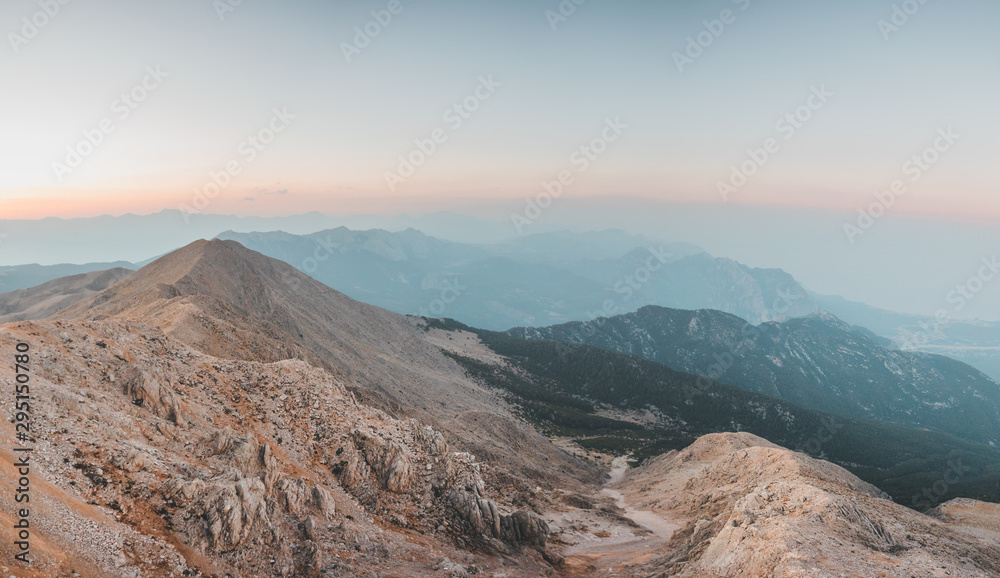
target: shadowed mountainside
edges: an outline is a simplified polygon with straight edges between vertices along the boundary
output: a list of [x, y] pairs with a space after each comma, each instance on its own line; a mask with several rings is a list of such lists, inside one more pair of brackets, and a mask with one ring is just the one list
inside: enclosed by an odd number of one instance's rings
[[756, 327], [737, 317], [717, 311], [686, 311], [650, 306], [628, 314], [581, 323], [572, 323], [544, 328], [521, 328], [509, 331], [512, 336], [585, 344], [644, 357], [683, 372], [709, 376], [724, 383], [821, 411], [932, 429], [983, 443], [1000, 445], [1000, 386], [974, 368], [942, 356], [900, 351], [889, 347], [887, 341], [863, 329], [849, 326], [829, 314], [762, 324]]

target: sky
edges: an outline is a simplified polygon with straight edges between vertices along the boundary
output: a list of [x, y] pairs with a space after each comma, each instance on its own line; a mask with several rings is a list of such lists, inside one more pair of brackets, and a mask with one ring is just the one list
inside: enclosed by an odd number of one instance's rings
[[446, 210], [466, 201], [534, 198], [564, 176], [563, 193], [580, 198], [618, 195], [664, 202], [780, 206], [855, 212], [879, 202], [888, 213], [997, 221], [995, 160], [1000, 156], [1000, 39], [995, 32], [1000, 4], [984, 0], [871, 1], [717, 0], [702, 2], [620, 0], [334, 1], [300, 0], [42, 1], [9, 0], [0, 5], [0, 74], [4, 80], [0, 96], [0, 218], [72, 217], [179, 209], [212, 213], [269, 216], [311, 211], [389, 213], [420, 207]]

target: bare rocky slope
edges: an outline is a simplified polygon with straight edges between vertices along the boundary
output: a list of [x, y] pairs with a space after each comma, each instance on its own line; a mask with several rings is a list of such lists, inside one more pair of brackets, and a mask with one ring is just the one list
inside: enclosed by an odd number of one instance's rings
[[[32, 346], [39, 487], [36, 549], [38, 575], [136, 576], [141, 575], [291, 575], [372, 576], [392, 570], [404, 575], [459, 574], [506, 567], [511, 575], [540, 575], [558, 559], [545, 550], [548, 527], [539, 517], [555, 485], [581, 490], [598, 479], [600, 469], [571, 457], [514, 416], [495, 394], [475, 381], [428, 341], [419, 321], [358, 303], [277, 262], [230, 242], [199, 242], [164, 257], [125, 279], [63, 311], [54, 320], [4, 325], [3, 349], [12, 352], [19, 341]], [[13, 448], [14, 428], [4, 423], [4, 437]], [[4, 365], [3, 381], [13, 386], [12, 368]], [[5, 482], [15, 483], [14, 470], [4, 470]], [[15, 511], [13, 502], [4, 504], [3, 513]]]
[[[357, 401], [347, 388], [349, 381], [297, 359], [266, 363], [220, 359], [196, 351], [157, 330], [134, 320], [24, 322], [0, 328], [0, 345], [10, 352], [18, 342], [31, 344], [33, 438], [31, 514], [32, 532], [31, 571], [18, 576], [376, 576], [390, 570], [406, 576], [455, 575], [506, 568], [510, 575], [536, 576], [548, 569], [544, 549], [549, 527], [533, 512], [542, 508], [541, 497], [495, 481], [491, 466], [449, 444], [450, 439], [435, 429], [411, 419], [397, 419]], [[0, 558], [13, 565], [13, 491], [0, 494], [1, 531]], [[6, 488], [16, 487], [14, 425], [0, 423], [4, 451], [0, 482]], [[14, 384], [13, 368], [5, 363], [0, 373], [5, 388]]]
[[714, 434], [703, 437], [687, 449], [664, 455], [627, 474], [618, 487], [635, 507], [653, 512], [681, 526], [655, 558], [632, 569], [636, 575], [708, 577], [751, 576], [797, 577], [872, 576], [902, 577], [927, 576], [984, 577], [1000, 575], [1000, 542], [997, 538], [996, 505], [964, 500], [941, 506], [938, 519], [909, 510], [886, 499], [882, 492], [835, 465], [784, 449], [750, 434]]

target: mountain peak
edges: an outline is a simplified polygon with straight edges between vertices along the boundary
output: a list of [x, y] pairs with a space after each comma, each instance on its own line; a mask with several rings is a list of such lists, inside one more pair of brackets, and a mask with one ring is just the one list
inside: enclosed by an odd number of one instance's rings
[[[81, 304], [95, 308], [104, 314], [116, 315], [143, 305], [150, 305], [158, 300], [187, 296], [209, 296], [244, 310], [254, 301], [265, 298], [268, 289], [284, 292], [292, 291], [307, 282], [319, 285], [289, 265], [249, 250], [234, 241], [216, 239], [210, 240], [201, 239], [156, 260], [141, 269], [125, 281], [111, 288], [92, 302]], [[82, 312], [75, 307], [67, 316], [77, 315]]]
[[[286, 264], [246, 248], [234, 241], [199, 240], [154, 261], [131, 276], [59, 313], [55, 319], [124, 319], [162, 328], [166, 334], [203, 353], [221, 358], [271, 362], [297, 358], [359, 382], [375, 392], [379, 407], [439, 408], [450, 418], [468, 410], [497, 412], [492, 395], [470, 388], [465, 375], [455, 363], [442, 356], [437, 346], [428, 342], [421, 327], [411, 318], [351, 299]], [[437, 397], [442, 391], [451, 391], [446, 405]]]

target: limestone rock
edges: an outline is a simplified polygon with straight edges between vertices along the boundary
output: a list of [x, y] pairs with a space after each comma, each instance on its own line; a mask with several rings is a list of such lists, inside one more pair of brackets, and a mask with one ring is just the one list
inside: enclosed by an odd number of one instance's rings
[[206, 481], [196, 480], [186, 482], [175, 479], [161, 485], [160, 492], [167, 500], [172, 500], [180, 506], [202, 512], [200, 517], [203, 523], [201, 528], [209, 549], [216, 552], [228, 552], [240, 546], [254, 528], [260, 525], [270, 525], [267, 515], [265, 500], [265, 490], [263, 482], [256, 478], [243, 478], [237, 473], [233, 476], [219, 476]]
[[549, 534], [549, 525], [535, 513], [525, 510], [520, 510], [509, 516], [501, 517], [501, 537], [509, 543], [530, 545], [539, 548], [544, 548]]
[[158, 380], [135, 364], [131, 364], [124, 367], [118, 381], [123, 389], [124, 393], [130, 397], [134, 405], [148, 408], [156, 415], [167, 419], [179, 426], [184, 425], [179, 402], [177, 397], [169, 386], [161, 385]]

